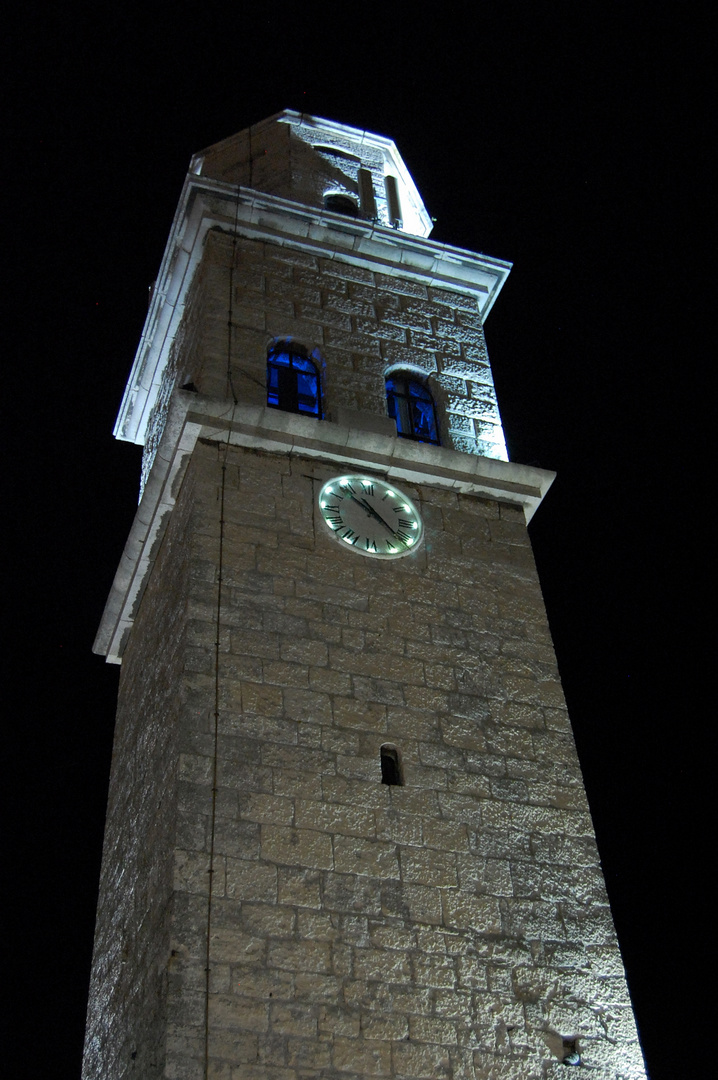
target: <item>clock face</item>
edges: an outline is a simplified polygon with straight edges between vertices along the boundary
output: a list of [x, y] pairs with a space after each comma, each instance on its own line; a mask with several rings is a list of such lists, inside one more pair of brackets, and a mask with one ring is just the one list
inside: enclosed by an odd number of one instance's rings
[[371, 477], [347, 475], [332, 480], [324, 484], [319, 495], [319, 508], [324, 521], [339, 542], [360, 554], [381, 558], [397, 558], [410, 553], [419, 545], [423, 532], [423, 525], [419, 514], [411, 501], [395, 486]]

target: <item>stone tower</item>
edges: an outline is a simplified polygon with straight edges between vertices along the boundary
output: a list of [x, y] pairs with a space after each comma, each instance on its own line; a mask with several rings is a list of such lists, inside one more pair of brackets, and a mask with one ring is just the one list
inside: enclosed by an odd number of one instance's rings
[[362, 1080], [366, 1079], [547, 1080], [572, 1065], [590, 1066], [597, 1080], [637, 1080], [645, 1074], [526, 526], [554, 476], [508, 461], [481, 327], [511, 267], [505, 262], [433, 242], [421, 198], [392, 140], [288, 110], [195, 156], [186, 180], [115, 432], [145, 446], [141, 500], [98, 634], [96, 650], [122, 666], [83, 1073], [86, 1080], [171, 1077], [183, 1080]]

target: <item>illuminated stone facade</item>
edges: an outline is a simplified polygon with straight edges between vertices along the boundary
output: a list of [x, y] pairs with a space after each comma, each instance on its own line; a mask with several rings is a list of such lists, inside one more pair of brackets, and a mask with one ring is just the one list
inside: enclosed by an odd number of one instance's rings
[[[508, 269], [507, 264], [432, 244], [421, 231], [423, 206], [390, 141], [321, 121], [284, 114], [195, 158], [118, 424], [118, 435], [153, 444], [142, 499], [95, 646], [122, 668], [85, 1056], [85, 1080], [134, 1076], [235, 1080], [422, 1078], [547, 1080], [578, 1060], [602, 1080], [641, 1080], [645, 1075], [526, 526], [553, 476], [507, 462], [481, 326]], [[414, 503], [423, 521], [424, 541], [398, 559], [364, 557], [330, 532], [318, 512], [317, 495], [327, 480], [349, 474], [388, 479]], [[276, 338], [300, 341], [321, 370], [323, 420], [266, 408], [266, 350]], [[424, 377], [436, 400], [442, 446], [400, 439], [386, 413], [384, 377], [397, 367]], [[414, 235], [384, 223], [379, 179], [391, 166], [411, 207]], [[381, 783], [380, 748], [389, 745], [400, 755], [403, 785]], [[356, 197], [359, 215], [345, 219], [321, 206], [326, 192]], [[362, 216], [359, 167], [373, 175], [376, 219]], [[311, 173], [318, 145], [334, 172]], [[298, 145], [311, 130], [310, 154]]]

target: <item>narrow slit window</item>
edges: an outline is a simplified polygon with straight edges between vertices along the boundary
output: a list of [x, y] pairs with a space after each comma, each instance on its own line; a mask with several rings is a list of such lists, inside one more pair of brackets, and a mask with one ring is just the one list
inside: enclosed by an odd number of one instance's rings
[[382, 782], [384, 784], [395, 786], [402, 786], [404, 782], [403, 777], [399, 753], [396, 747], [389, 745], [383, 745], [380, 750]]
[[563, 1045], [562, 1063], [567, 1066], [579, 1066], [582, 1064], [580, 1051], [578, 1045], [578, 1040], [575, 1038], [563, 1038]]
[[365, 168], [359, 168], [358, 173], [358, 184], [361, 210], [364, 216], [375, 221], [377, 217], [377, 211], [374, 193], [373, 178], [371, 171]]
[[273, 346], [268, 353], [267, 366], [267, 403], [269, 407], [313, 417], [320, 419], [320, 387], [318, 370], [312, 360], [308, 358], [303, 350], [284, 341]]
[[387, 207], [391, 226], [398, 229], [402, 227], [403, 223], [397, 178], [392, 175], [385, 176], [385, 189], [387, 201]]
[[431, 394], [425, 385], [416, 379], [400, 375], [393, 375], [386, 379], [386, 391], [388, 415], [396, 421], [398, 436], [438, 445], [439, 439], [435, 405]]

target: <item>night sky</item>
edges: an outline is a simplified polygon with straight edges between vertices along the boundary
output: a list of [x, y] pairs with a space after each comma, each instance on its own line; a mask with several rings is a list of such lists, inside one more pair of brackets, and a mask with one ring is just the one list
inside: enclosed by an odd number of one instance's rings
[[708, 710], [699, 677], [710, 663], [705, 626], [713, 622], [706, 565], [714, 494], [699, 478], [708, 454], [708, 369], [715, 353], [702, 242], [714, 216], [715, 192], [707, 185], [709, 32], [684, 5], [614, 3], [448, 3], [417, 16], [414, 4], [174, 6], [170, 17], [114, 8], [22, 6], [2, 69], [6, 105], [4, 179], [3, 358], [7, 554], [3, 560], [5, 697], [4, 932], [3, 1074], [14, 1080], [78, 1080], [118, 676], [90, 648], [136, 508], [141, 450], [111, 434], [191, 153], [288, 107], [394, 137], [436, 224], [432, 239], [514, 262], [514, 269], [487, 322], [486, 334], [511, 459], [557, 471], [558, 477], [530, 528], [650, 1080], [700, 1075], [706, 1033], [701, 979], [712, 924], [699, 915], [711, 859], [698, 810], [708, 782]]

